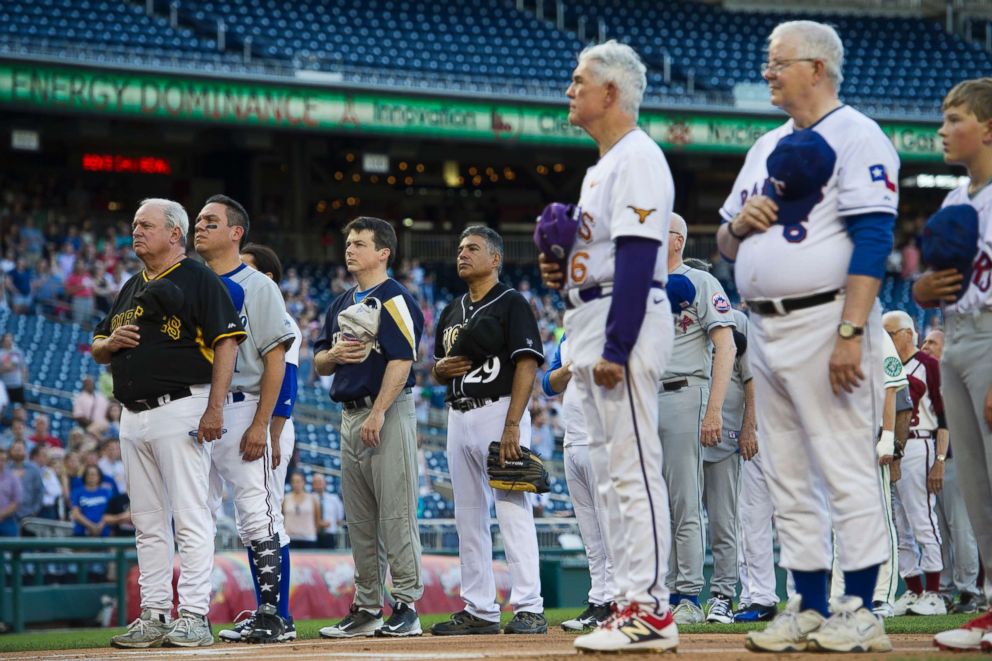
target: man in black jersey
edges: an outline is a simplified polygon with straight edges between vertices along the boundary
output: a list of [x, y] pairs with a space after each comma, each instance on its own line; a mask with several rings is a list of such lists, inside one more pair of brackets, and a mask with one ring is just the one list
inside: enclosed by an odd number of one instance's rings
[[[167, 646], [194, 647], [210, 645], [213, 641], [207, 617], [209, 608], [214, 546], [212, 518], [206, 502], [210, 460], [210, 442], [222, 438], [223, 416], [238, 347], [246, 335], [226, 288], [212, 271], [184, 254], [189, 223], [185, 209], [171, 200], [151, 199], [143, 201], [133, 220], [133, 247], [145, 269], [126, 281], [107, 316], [98, 325], [93, 335], [92, 356], [97, 363], [111, 365], [114, 395], [123, 405], [120, 439], [136, 535], [142, 613], [124, 633], [112, 638], [113, 646], [128, 648]], [[179, 618], [171, 621], [174, 537], [180, 556]]]
[[[500, 235], [488, 227], [472, 226], [462, 232], [457, 259], [457, 271], [470, 291], [447, 306], [440, 317], [436, 333], [433, 374], [439, 383], [447, 384], [449, 409], [447, 451], [453, 486], [461, 568], [461, 596], [466, 606], [449, 621], [433, 625], [433, 635], [494, 634], [500, 631], [499, 614], [493, 571], [488, 496], [492, 492], [512, 582], [510, 601], [515, 613], [504, 633], [547, 633], [540, 588], [538, 548], [532, 510], [525, 492], [493, 490], [488, 486], [486, 463], [490, 443], [499, 441], [501, 460], [520, 458], [520, 446], [530, 447], [531, 427], [528, 404], [538, 366], [544, 359], [538, 326], [530, 306], [519, 292], [497, 281], [503, 260], [503, 243]], [[458, 335], [477, 333], [470, 343]]]

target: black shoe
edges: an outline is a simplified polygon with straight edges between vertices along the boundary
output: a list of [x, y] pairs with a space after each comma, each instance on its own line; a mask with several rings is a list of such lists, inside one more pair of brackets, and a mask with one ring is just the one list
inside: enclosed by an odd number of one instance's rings
[[420, 636], [422, 632], [421, 624], [418, 616], [415, 610], [408, 605], [402, 602], [397, 602], [391, 615], [380, 628], [375, 631], [375, 636], [401, 637], [416, 636]]
[[329, 638], [371, 637], [383, 625], [382, 614], [381, 610], [371, 614], [353, 604], [348, 615], [335, 625], [321, 628], [319, 631], [320, 637]]
[[463, 610], [452, 615], [450, 621], [435, 623], [431, 628], [431, 633], [438, 636], [449, 635], [498, 634], [500, 630], [499, 622], [493, 622], [479, 618]]
[[[953, 605], [953, 612], [962, 614], [967, 613], [974, 613], [978, 611], [979, 607], [977, 595], [967, 592], [961, 592], [957, 603]], [[948, 607], [948, 612], [952, 612], [952, 608]]]
[[281, 642], [286, 631], [286, 623], [278, 614], [275, 606], [271, 604], [261, 604], [255, 614], [252, 627], [244, 638], [249, 643], [263, 644]]
[[598, 627], [600, 623], [609, 618], [612, 613], [612, 606], [610, 603], [602, 604], [596, 604], [589, 602], [586, 609], [576, 617], [561, 623], [561, 628], [566, 631], [573, 632], [579, 632]]
[[546, 634], [548, 630], [548, 624], [545, 616], [541, 613], [535, 613], [524, 611], [518, 611], [514, 616], [507, 624], [503, 630], [505, 634]]
[[734, 623], [749, 622], [767, 622], [773, 620], [778, 613], [776, 606], [766, 606], [758, 604], [752, 604], [744, 608], [739, 610], [734, 613]]

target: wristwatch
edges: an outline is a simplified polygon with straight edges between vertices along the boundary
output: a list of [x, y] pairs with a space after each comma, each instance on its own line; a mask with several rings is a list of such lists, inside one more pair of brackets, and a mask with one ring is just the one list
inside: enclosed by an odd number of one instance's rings
[[942, 454], [938, 454], [935, 458], [937, 462], [944, 463], [946, 459], [946, 455]]
[[838, 326], [837, 331], [839, 336], [844, 339], [849, 339], [855, 337], [861, 337], [864, 333], [864, 327], [855, 325], [851, 322], [847, 320], [842, 320]]

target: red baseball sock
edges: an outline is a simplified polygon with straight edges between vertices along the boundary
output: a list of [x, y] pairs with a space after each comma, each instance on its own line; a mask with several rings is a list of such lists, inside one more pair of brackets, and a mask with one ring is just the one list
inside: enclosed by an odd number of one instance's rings
[[939, 593], [940, 589], [940, 572], [925, 572], [925, 589], [929, 592]]
[[[921, 576], [917, 575], [915, 576], [911, 576], [904, 579], [909, 590], [918, 595], [923, 592], [924, 588]], [[939, 586], [939, 573], [938, 575], [938, 588]]]

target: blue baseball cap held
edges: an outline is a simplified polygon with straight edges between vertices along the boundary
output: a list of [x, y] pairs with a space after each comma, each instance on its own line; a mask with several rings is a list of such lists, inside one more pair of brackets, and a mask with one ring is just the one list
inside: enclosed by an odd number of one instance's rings
[[780, 140], [766, 161], [768, 176], [763, 188], [763, 194], [775, 201], [779, 209], [777, 223], [786, 226], [787, 234], [790, 226], [797, 226], [807, 219], [813, 208], [822, 200], [824, 188], [833, 174], [836, 162], [836, 153], [819, 133], [810, 129], [794, 131]]
[[977, 211], [973, 206], [966, 204], [946, 205], [928, 219], [921, 236], [921, 252], [924, 263], [935, 270], [954, 268], [964, 276], [963, 286], [959, 296], [966, 290], [971, 279], [973, 264], [978, 251], [979, 229], [979, 220]]

